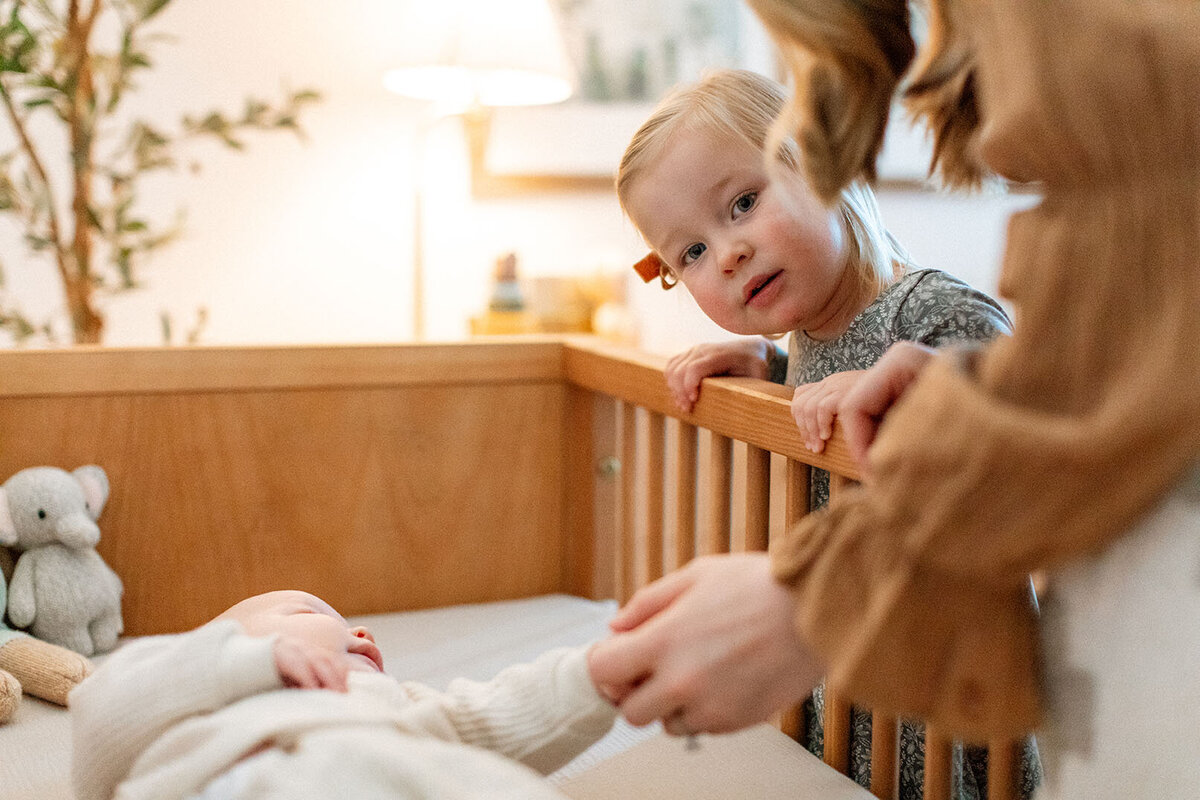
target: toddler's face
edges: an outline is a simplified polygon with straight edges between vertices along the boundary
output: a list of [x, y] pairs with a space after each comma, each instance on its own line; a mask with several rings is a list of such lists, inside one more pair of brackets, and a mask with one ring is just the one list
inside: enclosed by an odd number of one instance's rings
[[768, 176], [761, 152], [741, 141], [732, 141], [685, 127], [672, 134], [659, 160], [635, 180], [628, 190], [626, 208], [652, 248], [683, 283], [706, 314], [724, 329], [740, 334], [779, 334], [803, 328], [816, 336], [841, 313], [840, 301], [851, 279], [845, 242], [837, 212], [822, 205], [800, 180], [785, 185]]
[[236, 619], [250, 636], [264, 636], [274, 634], [292, 637], [350, 659], [353, 668], [383, 672], [382, 656], [371, 633], [364, 627], [351, 627], [339, 613], [321, 599], [305, 592], [295, 591], [276, 591], [255, 596], [242, 601], [221, 614], [215, 619]]

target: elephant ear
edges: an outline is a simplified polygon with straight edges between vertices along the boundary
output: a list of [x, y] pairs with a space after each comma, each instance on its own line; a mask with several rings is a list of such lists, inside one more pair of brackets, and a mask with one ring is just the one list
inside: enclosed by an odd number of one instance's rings
[[0, 545], [7, 546], [15, 545], [17, 540], [17, 536], [15, 527], [9, 507], [7, 490], [0, 486]]
[[101, 467], [94, 465], [87, 465], [78, 468], [72, 473], [82, 487], [87, 505], [87, 512], [94, 522], [98, 519], [105, 505], [109, 495], [109, 482], [106, 474]]

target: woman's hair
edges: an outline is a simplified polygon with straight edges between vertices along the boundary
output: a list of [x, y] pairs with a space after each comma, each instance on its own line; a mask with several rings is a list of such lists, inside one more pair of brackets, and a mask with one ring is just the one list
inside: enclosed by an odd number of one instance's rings
[[[668, 95], [635, 133], [622, 158], [617, 174], [616, 185], [619, 200], [628, 217], [627, 198], [631, 185], [660, 158], [673, 134], [680, 129], [698, 130], [731, 140], [744, 142], [761, 152], [774, 155], [768, 161], [772, 169], [783, 168], [799, 176], [804, 157], [793, 138], [787, 136], [771, 137], [772, 127], [785, 106], [788, 91], [777, 82], [756, 73], [744, 70], [719, 70], [707, 74], [697, 83], [677, 89]], [[897, 265], [909, 265], [909, 256], [885, 228], [874, 194], [864, 180], [851, 181], [835, 195], [849, 245], [851, 267], [863, 282], [881, 289], [894, 279]], [[661, 264], [660, 279], [665, 289], [673, 286], [676, 278], [667, 265]]]
[[[800, 141], [804, 170], [818, 196], [830, 201], [846, 185], [859, 178], [873, 179], [894, 93], [914, 57], [908, 0], [747, 0], [774, 40], [797, 88], [770, 135], [772, 141], [789, 137]], [[938, 171], [947, 187], [978, 186], [984, 171], [976, 153], [978, 119], [975, 90], [973, 53], [960, 36], [946, 0], [927, 0], [928, 35], [904, 92], [906, 109], [913, 118], [924, 122], [934, 136], [934, 152], [930, 172]]]

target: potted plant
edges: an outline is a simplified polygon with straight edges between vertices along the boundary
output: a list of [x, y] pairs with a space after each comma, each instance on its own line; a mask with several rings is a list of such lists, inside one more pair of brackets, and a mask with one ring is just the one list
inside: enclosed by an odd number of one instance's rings
[[[16, 220], [32, 257], [51, 258], [58, 273], [75, 343], [101, 343], [105, 319], [96, 302], [97, 291], [130, 289], [137, 285], [137, 271], [145, 257], [171, 240], [180, 223], [150, 220], [137, 209], [138, 181], [148, 174], [177, 167], [176, 148], [187, 140], [210, 137], [235, 150], [244, 148], [243, 133], [252, 130], [301, 132], [298, 114], [319, 95], [309, 90], [287, 92], [277, 104], [249, 98], [239, 115], [216, 111], [184, 117], [173, 131], [119, 113], [122, 102], [136, 87], [136, 78], [154, 67], [147, 46], [156, 40], [149, 26], [172, 0], [0, 0], [0, 126], [8, 125], [12, 148], [0, 154], [0, 213]], [[29, 320], [0, 284], [0, 326], [19, 341], [39, 333], [54, 338], [49, 323]], [[66, 139], [67, 147], [56, 151], [45, 141]], [[37, 137], [50, 124], [61, 136]]]

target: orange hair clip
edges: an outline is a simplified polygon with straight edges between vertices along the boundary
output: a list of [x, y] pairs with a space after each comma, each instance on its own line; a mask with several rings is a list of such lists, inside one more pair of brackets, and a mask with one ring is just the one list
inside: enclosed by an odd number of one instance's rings
[[661, 276], [663, 263], [656, 253], [651, 252], [633, 265], [634, 269], [644, 282], [649, 282]]

